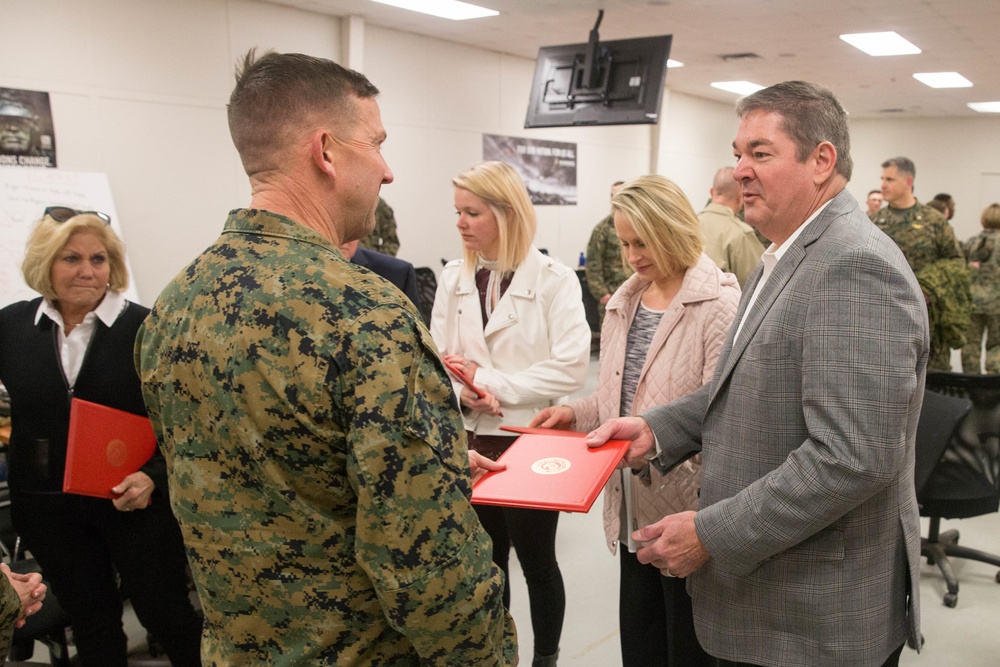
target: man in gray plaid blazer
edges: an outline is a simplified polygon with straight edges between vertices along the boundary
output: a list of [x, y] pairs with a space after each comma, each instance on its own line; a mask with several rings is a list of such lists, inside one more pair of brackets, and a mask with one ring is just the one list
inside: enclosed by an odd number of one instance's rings
[[852, 169], [845, 112], [830, 91], [805, 82], [785, 82], [740, 100], [734, 178], [741, 183], [747, 221], [773, 242], [752, 274], [712, 382], [693, 394], [635, 417], [610, 421], [591, 434], [592, 446], [614, 436], [634, 439], [626, 460], [636, 468], [649, 459], [666, 468], [696, 451], [703, 453], [700, 511], [671, 515], [633, 535], [647, 545], [637, 553], [641, 562], [653, 562], [663, 573], [689, 578], [698, 638], [708, 652], [728, 664], [786, 667], [873, 667], [896, 665], [906, 638], [919, 641], [919, 521], [913, 482], [915, 432], [922, 399], [929, 340], [926, 310], [919, 286], [897, 246], [871, 223], [845, 188]]

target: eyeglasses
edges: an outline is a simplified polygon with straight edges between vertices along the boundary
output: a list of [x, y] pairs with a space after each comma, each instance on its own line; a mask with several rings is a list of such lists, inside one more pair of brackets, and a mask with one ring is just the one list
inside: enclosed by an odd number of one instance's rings
[[106, 225], [111, 225], [111, 219], [109, 215], [105, 213], [96, 211], [83, 211], [64, 206], [50, 206], [45, 209], [44, 214], [59, 223], [64, 223], [73, 217], [84, 214], [89, 214], [94, 215], [103, 220]]

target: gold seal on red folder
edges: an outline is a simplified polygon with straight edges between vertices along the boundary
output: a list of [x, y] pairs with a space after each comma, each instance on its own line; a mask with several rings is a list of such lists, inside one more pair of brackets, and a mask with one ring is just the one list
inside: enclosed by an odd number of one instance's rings
[[549, 457], [535, 461], [531, 466], [531, 470], [538, 474], [550, 475], [559, 474], [567, 471], [571, 466], [571, 462], [565, 458], [557, 457]]
[[117, 468], [123, 466], [127, 459], [128, 450], [125, 442], [119, 439], [114, 439], [108, 442], [106, 450], [106, 458], [109, 465]]

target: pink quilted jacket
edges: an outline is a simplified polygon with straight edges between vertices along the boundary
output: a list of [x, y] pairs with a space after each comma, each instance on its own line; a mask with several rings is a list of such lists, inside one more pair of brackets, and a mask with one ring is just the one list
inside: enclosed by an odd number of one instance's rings
[[[680, 291], [661, 321], [650, 345], [632, 405], [632, 414], [639, 414], [651, 406], [667, 403], [693, 391], [711, 379], [718, 358], [735, 315], [740, 297], [740, 287], [735, 276], [721, 271], [710, 258], [703, 254], [699, 261], [686, 272]], [[620, 416], [622, 381], [628, 332], [646, 284], [634, 274], [617, 290], [608, 303], [601, 336], [598, 388], [591, 396], [569, 403], [575, 413], [575, 430], [588, 431], [608, 420]], [[635, 524], [629, 528], [635, 530], [655, 522], [669, 514], [698, 508], [700, 455], [662, 476], [652, 467], [652, 483], [648, 486], [636, 478], [631, 486], [630, 507], [634, 508]], [[604, 526], [609, 549], [615, 554], [620, 533], [622, 490], [621, 474], [615, 472], [604, 489]]]

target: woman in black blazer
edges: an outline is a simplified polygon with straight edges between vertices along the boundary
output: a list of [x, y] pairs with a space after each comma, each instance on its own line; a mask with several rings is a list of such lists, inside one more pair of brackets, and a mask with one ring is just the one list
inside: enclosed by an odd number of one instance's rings
[[146, 415], [132, 353], [136, 332], [149, 310], [126, 300], [122, 293], [128, 282], [123, 245], [110, 226], [107, 215], [51, 206], [30, 235], [22, 270], [27, 284], [43, 296], [0, 309], [0, 379], [10, 394], [12, 427], [9, 468], [13, 522], [26, 548], [38, 559], [55, 595], [71, 618], [80, 664], [97, 667], [127, 667], [127, 638], [122, 627], [122, 597], [116, 578], [117, 573], [140, 621], [162, 644], [173, 665], [200, 665], [200, 620], [190, 601], [182, 536], [168, 504], [165, 462], [159, 454], [113, 487], [114, 500], [62, 493], [71, 398], [75, 397], [141, 415]]

